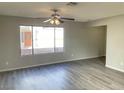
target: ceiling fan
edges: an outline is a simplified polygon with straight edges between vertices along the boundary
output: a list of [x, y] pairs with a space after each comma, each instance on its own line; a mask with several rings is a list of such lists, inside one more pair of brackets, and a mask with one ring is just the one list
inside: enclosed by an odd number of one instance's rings
[[56, 9], [50, 9], [55, 13], [52, 14], [50, 18], [42, 22], [45, 22], [43, 23], [49, 22], [51, 24], [59, 25], [60, 23], [64, 23], [64, 21], [74, 21], [76, 19], [72, 18], [68, 18], [62, 17], [57, 13], [59, 11]]

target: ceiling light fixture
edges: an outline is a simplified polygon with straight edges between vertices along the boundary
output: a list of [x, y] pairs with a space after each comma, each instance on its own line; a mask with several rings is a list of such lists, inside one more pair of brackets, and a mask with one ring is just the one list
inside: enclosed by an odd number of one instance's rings
[[70, 2], [65, 5], [71, 6], [74, 6], [78, 4], [77, 2]]
[[55, 17], [50, 20], [50, 24], [60, 25], [59, 24], [61, 23], [59, 19]]

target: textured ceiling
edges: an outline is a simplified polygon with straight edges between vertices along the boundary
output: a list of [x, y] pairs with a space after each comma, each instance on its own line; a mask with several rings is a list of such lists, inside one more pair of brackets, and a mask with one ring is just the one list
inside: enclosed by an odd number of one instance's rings
[[9, 15], [14, 16], [27, 17], [31, 17], [35, 18], [40, 17], [49, 17], [52, 13], [53, 12], [49, 10], [55, 8], [56, 8], [60, 10], [59, 12], [62, 16], [66, 17], [70, 17], [74, 18], [78, 21], [84, 21], [82, 22], [87, 21], [94, 20], [103, 18], [108, 17], [119, 15], [120, 15], [124, 14], [124, 3], [120, 2], [122, 3], [99, 3], [91, 2], [93, 3], [89, 2], [90, 3], [82, 2], [78, 2], [78, 5], [74, 6], [66, 6], [67, 2], [64, 3], [58, 2], [59, 3], [55, 2], [52, 3], [48, 2], [46, 3], [42, 2], [32, 3], [34, 2], [30, 3], [2, 3], [1, 1], [0, 6], [0, 15]]

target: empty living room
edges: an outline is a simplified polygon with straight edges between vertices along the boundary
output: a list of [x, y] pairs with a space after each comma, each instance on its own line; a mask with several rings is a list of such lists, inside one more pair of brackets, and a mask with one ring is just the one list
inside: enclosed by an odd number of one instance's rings
[[124, 2], [0, 2], [0, 90], [123, 90], [124, 88]]

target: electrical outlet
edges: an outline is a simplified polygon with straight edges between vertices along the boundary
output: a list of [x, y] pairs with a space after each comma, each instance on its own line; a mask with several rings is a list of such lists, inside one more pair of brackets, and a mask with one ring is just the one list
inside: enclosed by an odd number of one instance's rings
[[9, 64], [7, 60], [6, 63], [7, 66]]
[[71, 54], [71, 56], [74, 56], [74, 54]]

